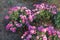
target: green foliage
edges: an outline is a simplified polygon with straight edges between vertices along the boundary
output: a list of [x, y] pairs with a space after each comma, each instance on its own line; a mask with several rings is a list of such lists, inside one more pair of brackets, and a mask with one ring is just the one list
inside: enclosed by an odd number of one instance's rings
[[40, 22], [47, 23], [51, 21], [51, 19], [50, 19], [53, 15], [47, 10], [41, 10], [39, 14], [37, 15], [36, 16], [36, 20], [37, 18], [36, 22], [42, 21]]
[[45, 10], [41, 12], [40, 16], [41, 16], [43, 20], [46, 19], [50, 19], [51, 13], [46, 10]]
[[19, 13], [17, 12], [13, 12], [12, 16], [11, 14], [10, 17], [12, 20], [17, 20], [18, 16], [19, 18]]
[[51, 0], [45, 0], [49, 3], [51, 3], [53, 1]]
[[54, 16], [54, 17], [56, 28], [60, 28], [60, 12], [58, 12], [57, 15]]
[[42, 38], [38, 39], [41, 40], [42, 40]]
[[55, 37], [54, 35], [54, 40], [59, 40], [57, 34]]

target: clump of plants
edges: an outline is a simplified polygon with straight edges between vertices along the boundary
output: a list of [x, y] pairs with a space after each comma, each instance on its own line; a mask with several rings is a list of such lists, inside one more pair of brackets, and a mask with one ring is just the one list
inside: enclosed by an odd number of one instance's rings
[[33, 10], [26, 8], [28, 7], [25, 7], [21, 6], [23, 7], [17, 6], [13, 7], [9, 9], [8, 13], [9, 14], [5, 16], [5, 19], [10, 21], [9, 22], [6, 26], [6, 30], [14, 32], [17, 32], [18, 34], [22, 34], [20, 35], [22, 40], [59, 40], [60, 38], [60, 31], [56, 30], [56, 28], [60, 27], [60, 22], [59, 24], [60, 20], [59, 17], [60, 19], [59, 14], [57, 11], [57, 9], [56, 5], [50, 5], [46, 3], [42, 3], [40, 4], [36, 4], [32, 5], [34, 6], [34, 9]]

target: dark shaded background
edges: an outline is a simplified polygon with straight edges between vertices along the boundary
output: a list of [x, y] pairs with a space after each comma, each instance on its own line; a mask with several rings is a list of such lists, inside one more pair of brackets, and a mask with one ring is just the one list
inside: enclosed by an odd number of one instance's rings
[[[8, 32], [5, 30], [5, 26], [8, 22], [8, 20], [6, 21], [4, 20], [4, 16], [7, 14], [8, 8], [15, 6], [25, 6], [31, 9], [34, 7], [32, 6], [33, 4], [30, 0], [26, 2], [24, 2], [21, 0], [0, 0], [0, 40], [21, 40], [18, 34], [16, 33]], [[60, 6], [59, 2], [60, 0], [56, 1], [57, 0], [53, 0], [53, 1], [49, 3], [53, 3], [57, 4], [58, 7], [60, 7], [59, 4]], [[46, 0], [39, 0], [34, 3], [40, 3]]]

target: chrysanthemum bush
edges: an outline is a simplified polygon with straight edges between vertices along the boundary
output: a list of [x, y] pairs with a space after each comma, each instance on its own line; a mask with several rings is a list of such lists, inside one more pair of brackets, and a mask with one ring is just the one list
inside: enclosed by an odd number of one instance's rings
[[[18, 30], [18, 34], [22, 34], [21, 37], [22, 40], [59, 40], [60, 38], [60, 31], [55, 28], [59, 28], [60, 27], [59, 24], [60, 26], [59, 22], [60, 22], [59, 18], [60, 15], [58, 14], [56, 5], [50, 5], [46, 3], [42, 3], [40, 4], [36, 4], [32, 5], [34, 6], [34, 9], [33, 10], [26, 8], [28, 7], [21, 6], [23, 7], [17, 6], [13, 7], [9, 9], [8, 13], [9, 14], [5, 16], [5, 19], [10, 21], [9, 22], [6, 26], [6, 30], [14, 32], [17, 32]], [[22, 32], [21, 33], [21, 31], [22, 31]], [[58, 21], [58, 20], [59, 20], [59, 21]]]

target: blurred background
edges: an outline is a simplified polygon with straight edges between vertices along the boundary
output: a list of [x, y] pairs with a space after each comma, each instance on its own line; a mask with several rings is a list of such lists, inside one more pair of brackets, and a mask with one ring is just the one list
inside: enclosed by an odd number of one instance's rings
[[31, 9], [33, 8], [33, 4], [37, 3], [48, 2], [50, 4], [56, 4], [58, 8], [58, 11], [60, 11], [60, 0], [0, 0], [0, 40], [21, 40], [18, 34], [16, 33], [8, 32], [5, 30], [5, 26], [8, 22], [9, 21], [5, 21], [4, 18], [4, 17], [7, 13], [8, 9], [14, 6], [25, 6]]

